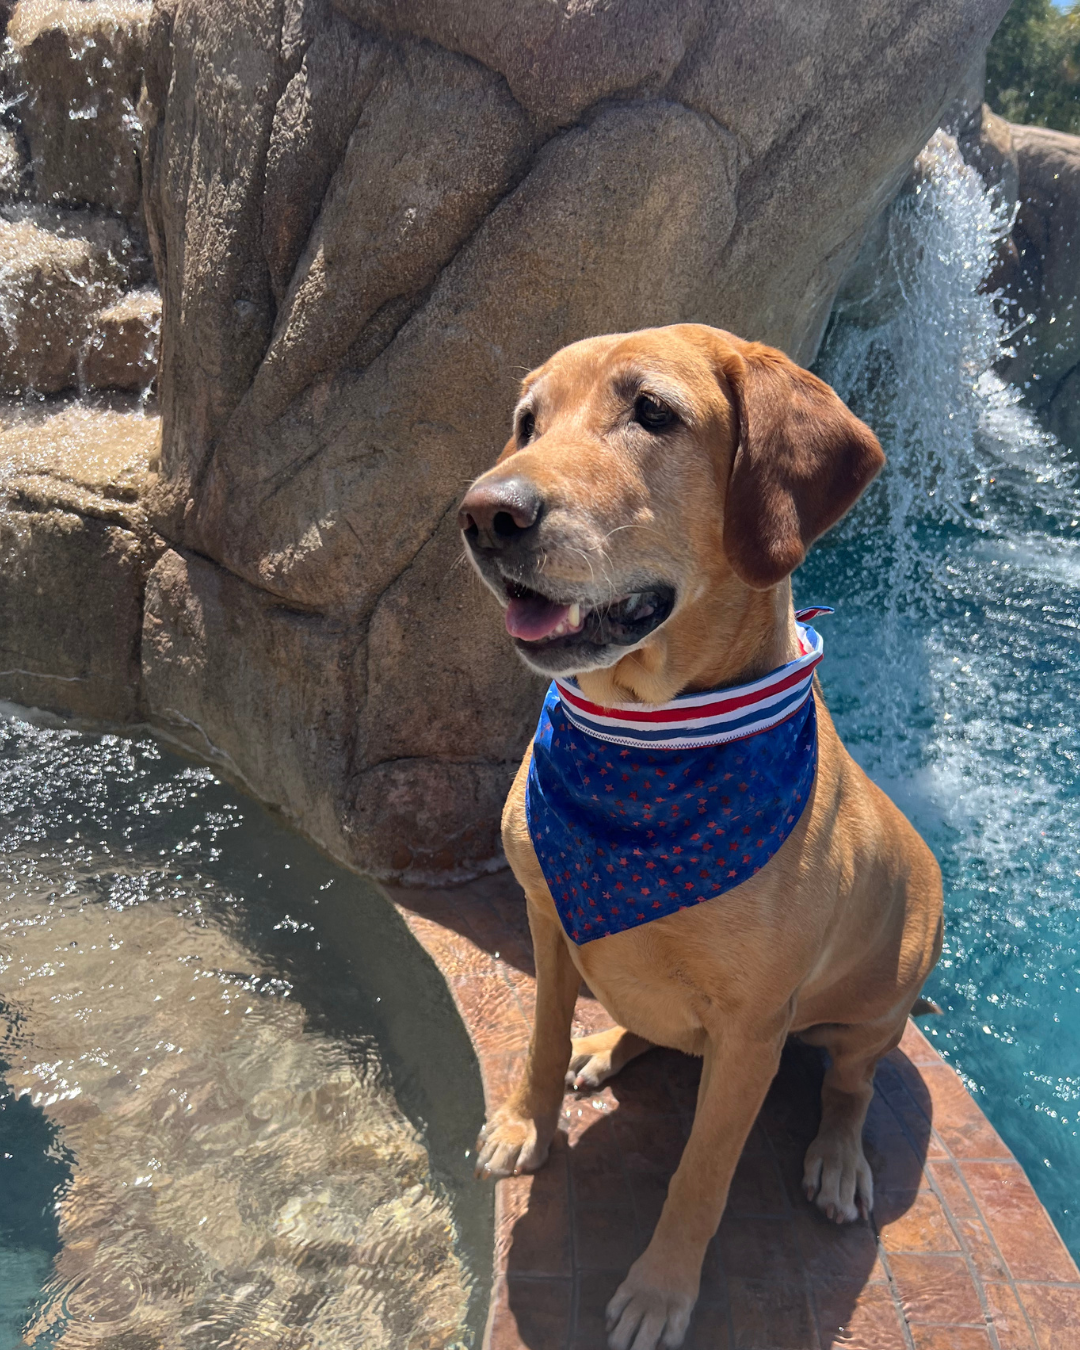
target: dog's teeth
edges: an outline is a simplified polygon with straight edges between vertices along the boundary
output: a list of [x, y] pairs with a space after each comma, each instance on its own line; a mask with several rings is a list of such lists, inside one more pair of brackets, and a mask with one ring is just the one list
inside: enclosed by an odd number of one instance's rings
[[567, 623], [570, 628], [575, 628], [579, 626], [581, 622], [581, 608], [579, 603], [576, 602], [570, 605], [567, 616]]

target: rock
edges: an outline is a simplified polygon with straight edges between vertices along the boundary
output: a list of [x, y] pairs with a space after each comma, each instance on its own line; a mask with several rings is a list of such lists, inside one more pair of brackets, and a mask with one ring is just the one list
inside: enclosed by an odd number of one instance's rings
[[95, 314], [114, 303], [138, 268], [129, 236], [121, 223], [114, 218], [27, 205], [0, 207], [0, 391], [18, 395], [29, 389], [40, 394], [59, 392], [78, 383], [80, 351], [90, 338]]
[[[276, 319], [274, 334], [243, 408], [266, 422], [280, 414], [325, 371], [358, 364], [349, 352], [378, 312], [427, 287], [517, 177], [530, 144], [529, 126], [501, 79], [473, 62], [412, 43], [403, 49], [389, 47], [372, 55], [367, 69], [373, 77], [358, 119], [324, 195], [321, 209], [294, 269]], [[293, 248], [279, 248], [282, 269], [292, 258]], [[278, 220], [289, 219], [276, 202]], [[287, 135], [278, 123], [279, 145]], [[278, 161], [278, 181], [285, 179]]]
[[176, 0], [154, 8], [142, 109], [147, 223], [165, 297], [162, 347], [163, 471], [150, 504], [156, 526], [173, 544], [150, 589], [145, 649], [152, 706], [195, 722], [239, 765], [248, 783], [357, 865], [382, 873], [477, 870], [491, 858], [501, 797], [536, 713], [537, 687], [500, 636], [497, 613], [457, 561], [454, 508], [464, 486], [501, 447], [518, 376], [563, 344], [588, 334], [688, 319], [718, 324], [812, 360], [840, 280], [949, 103], [974, 107], [974, 71], [1006, 1], [806, 6], [775, 0], [733, 7], [683, 0], [552, 6], [544, 0], [289, 0], [282, 14], [259, 1]]
[[12, 410], [0, 441], [0, 698], [78, 715], [125, 721], [140, 713], [140, 636], [146, 575], [160, 545], [155, 545], [140, 504], [151, 458], [157, 454], [159, 421], [123, 407], [70, 405], [59, 411]]
[[512, 97], [548, 130], [575, 122], [585, 110], [607, 97], [651, 93], [667, 85], [705, 26], [706, 6], [699, 0], [683, 3], [619, 0], [605, 4], [552, 6], [544, 0], [488, 0], [484, 3], [453, 0], [332, 0], [334, 8], [362, 28], [380, 30], [405, 38], [422, 37], [445, 51], [464, 54], [504, 77]]
[[129, 293], [93, 317], [89, 340], [82, 352], [79, 383], [85, 388], [141, 391], [149, 389], [157, 373], [161, 317], [161, 296], [155, 288], [146, 288]]
[[[357, 648], [355, 635], [323, 616], [288, 606], [204, 559], [170, 550], [163, 554], [149, 577], [142, 640], [146, 696], [154, 718], [197, 753], [223, 764], [232, 775], [269, 799], [332, 852], [342, 855], [340, 804], [346, 792], [355, 734], [351, 713], [363, 691], [365, 651]], [[283, 669], [291, 670], [293, 678], [281, 680]]]
[[326, 194], [376, 80], [383, 74], [389, 53], [389, 44], [374, 41], [340, 16], [330, 15], [326, 25], [305, 48], [299, 69], [286, 86], [274, 112], [267, 157], [262, 219], [263, 243], [275, 297], [281, 303]]
[[957, 138], [959, 150], [965, 161], [979, 173], [987, 187], [994, 189], [996, 200], [1011, 211], [1018, 201], [1019, 189], [1019, 160], [1010, 124], [983, 103], [966, 123]]
[[[491, 811], [514, 766], [509, 757], [499, 759], [497, 737], [487, 737], [473, 753], [451, 759], [438, 753], [447, 739], [437, 710], [427, 708], [427, 736], [417, 742], [402, 719], [391, 682], [403, 647], [408, 651], [409, 597], [389, 594], [374, 640], [387, 643], [377, 656], [349, 624], [285, 604], [206, 560], [171, 550], [161, 556], [148, 580], [142, 643], [145, 697], [153, 719], [199, 755], [221, 764], [230, 775], [273, 803], [333, 855], [377, 874], [423, 883], [437, 876], [462, 878], [485, 869], [498, 851], [498, 814]], [[483, 667], [464, 664], [469, 677], [454, 728], [468, 733], [473, 716], [468, 697], [484, 690]], [[519, 718], [535, 704], [509, 709], [504, 706], [520, 696], [520, 686], [512, 683], [492, 711], [494, 725], [504, 730], [508, 711]], [[369, 699], [387, 721], [374, 745], [360, 740], [376, 719], [357, 715]], [[399, 692], [410, 711], [422, 707], [424, 671]], [[438, 576], [445, 568], [445, 546], [433, 551], [428, 568], [437, 603]]]
[[1008, 299], [1011, 326], [1021, 329], [1014, 343], [1015, 355], [1003, 364], [1002, 375], [1021, 390], [1042, 421], [1067, 444], [1080, 449], [1080, 248], [1080, 137], [1037, 127], [1015, 125], [1010, 128], [1019, 164], [1019, 211], [1011, 234], [1017, 253], [1011, 266], [999, 273]]
[[14, 58], [14, 76], [23, 98], [18, 108], [31, 153], [34, 196], [39, 202], [99, 207], [128, 217], [137, 216], [140, 206], [140, 176], [137, 156], [139, 125], [136, 112], [142, 81], [143, 56], [151, 6], [146, 0], [19, 0], [8, 25], [8, 38]]

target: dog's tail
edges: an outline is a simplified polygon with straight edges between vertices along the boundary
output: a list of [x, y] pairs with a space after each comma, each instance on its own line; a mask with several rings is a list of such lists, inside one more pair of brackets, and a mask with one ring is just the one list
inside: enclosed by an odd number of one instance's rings
[[933, 1000], [921, 996], [915, 1000], [911, 1012], [911, 1016], [916, 1017], [928, 1015], [943, 1015], [943, 1009]]

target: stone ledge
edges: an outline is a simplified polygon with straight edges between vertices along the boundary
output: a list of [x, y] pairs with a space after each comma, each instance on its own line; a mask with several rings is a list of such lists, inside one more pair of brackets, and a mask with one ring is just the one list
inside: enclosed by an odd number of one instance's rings
[[145, 576], [162, 546], [147, 526], [140, 499], [158, 443], [159, 419], [144, 415], [129, 401], [116, 399], [93, 406], [76, 404], [6, 409], [12, 420], [0, 434], [0, 698], [79, 716], [126, 722], [141, 713], [140, 641]]
[[[873, 1223], [835, 1227], [804, 1202], [800, 1187], [802, 1155], [815, 1129], [820, 1065], [815, 1051], [791, 1046], [739, 1163], [724, 1220], [707, 1256], [700, 1300], [685, 1350], [832, 1350], [1069, 1350], [1080, 1324], [1080, 1274], [1021, 1168], [952, 1070], [911, 1022], [902, 1044], [879, 1065], [865, 1139], [878, 1193]], [[565, 1097], [561, 1132], [544, 1170], [497, 1184], [495, 1274], [484, 1350], [604, 1350], [603, 1307], [648, 1239], [693, 1117], [698, 1063], [675, 1052], [655, 1050], [629, 1066], [600, 1092]], [[533, 1012], [534, 978], [524, 901], [509, 872], [448, 890], [387, 889], [399, 911], [446, 978], [477, 1051], [489, 1106], [503, 1100], [520, 1067]], [[575, 1036], [611, 1024], [597, 1001], [583, 996], [576, 1007]]]

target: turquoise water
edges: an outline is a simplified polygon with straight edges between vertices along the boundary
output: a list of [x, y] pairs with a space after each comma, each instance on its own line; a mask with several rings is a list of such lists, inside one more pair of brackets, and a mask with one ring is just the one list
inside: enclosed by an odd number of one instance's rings
[[1000, 221], [977, 180], [941, 147], [927, 178], [893, 210], [894, 269], [903, 301], [878, 325], [860, 326], [840, 314], [831, 328], [817, 368], [880, 434], [890, 460], [886, 472], [839, 530], [818, 545], [796, 578], [797, 599], [835, 604], [837, 615], [819, 622], [827, 644], [821, 679], [840, 732], [853, 754], [909, 815], [936, 852], [946, 881], [946, 949], [927, 990], [946, 1011], [921, 1023], [935, 1044], [957, 1068], [1028, 1174], [1074, 1254], [1080, 1257], [1080, 889], [1080, 466], [1043, 432], [988, 369], [1004, 341], [989, 298], [978, 290]]

